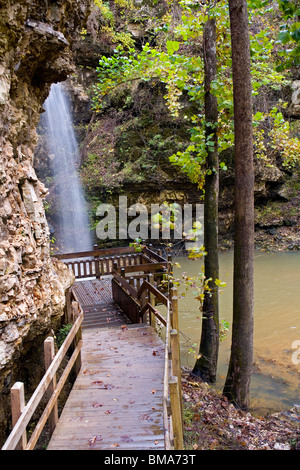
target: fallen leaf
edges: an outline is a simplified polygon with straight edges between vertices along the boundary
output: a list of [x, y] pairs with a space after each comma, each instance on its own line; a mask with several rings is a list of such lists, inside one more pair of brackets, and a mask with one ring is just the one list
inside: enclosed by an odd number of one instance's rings
[[103, 382], [101, 381], [95, 381], [90, 384], [92, 385], [97, 385], [101, 386], [99, 387], [100, 389], [109, 390], [114, 388], [114, 386], [110, 384], [103, 384]]
[[104, 405], [100, 403], [95, 402], [97, 403], [93, 403], [93, 406], [94, 408], [101, 407]]
[[144, 414], [140, 416], [139, 419], [141, 421], [153, 421], [153, 420], [148, 414]]
[[96, 442], [99, 442], [103, 440], [102, 436], [100, 435], [96, 435], [92, 437], [89, 441], [89, 445], [91, 446], [95, 445]]

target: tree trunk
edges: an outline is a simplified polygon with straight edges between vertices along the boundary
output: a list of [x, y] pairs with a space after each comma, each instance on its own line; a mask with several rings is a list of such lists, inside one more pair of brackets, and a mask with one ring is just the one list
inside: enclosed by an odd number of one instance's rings
[[212, 279], [209, 283], [212, 292], [206, 292], [203, 304], [203, 315], [201, 339], [199, 353], [200, 357], [194, 366], [193, 373], [208, 382], [214, 382], [216, 378], [217, 365], [219, 345], [219, 321], [218, 290], [215, 284], [215, 279], [219, 279], [218, 242], [218, 210], [219, 188], [219, 172], [217, 132], [218, 114], [217, 99], [211, 92], [211, 87], [212, 81], [216, 79], [217, 71], [216, 48], [216, 24], [215, 19], [208, 19], [205, 25], [204, 32], [204, 63], [205, 85], [205, 106], [206, 140], [212, 142], [214, 145], [207, 145], [207, 170], [205, 181], [204, 222], [204, 244], [207, 255], [205, 256], [204, 265], [206, 279]]
[[249, 38], [247, 4], [246, 0], [229, 0], [231, 35], [234, 102], [235, 150], [235, 222], [233, 316], [231, 354], [227, 376], [224, 388], [224, 395], [239, 407], [246, 410], [249, 406], [249, 394], [253, 357], [253, 316], [254, 224], [254, 180], [253, 157], [252, 128], [252, 100]]

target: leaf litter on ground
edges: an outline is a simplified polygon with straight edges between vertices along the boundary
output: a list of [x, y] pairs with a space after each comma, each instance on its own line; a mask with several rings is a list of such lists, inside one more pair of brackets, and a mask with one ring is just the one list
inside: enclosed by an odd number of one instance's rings
[[264, 416], [255, 416], [249, 412], [243, 411], [235, 407], [223, 396], [206, 383], [188, 373], [183, 373], [182, 380], [183, 414], [184, 438], [184, 449], [202, 450], [300, 450], [300, 407], [296, 406], [287, 412], [283, 411]]

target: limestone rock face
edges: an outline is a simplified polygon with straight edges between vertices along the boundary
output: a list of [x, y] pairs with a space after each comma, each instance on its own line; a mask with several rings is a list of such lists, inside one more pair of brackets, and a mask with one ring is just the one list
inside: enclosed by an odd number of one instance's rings
[[[38, 0], [8, 1], [0, 0], [1, 13], [0, 18], [0, 329], [0, 384], [1, 396], [6, 394], [15, 379], [14, 374], [16, 363], [25, 350], [30, 348], [30, 341], [50, 330], [52, 324], [62, 313], [65, 301], [64, 292], [75, 281], [66, 267], [57, 261], [51, 261], [49, 238], [49, 230], [45, 216], [43, 201], [47, 191], [43, 184], [37, 178], [33, 165], [33, 154], [37, 139], [36, 130], [43, 103], [48, 95], [52, 83], [64, 80], [73, 70], [72, 45], [85, 23], [89, 10], [89, 1], [79, 0], [50, 1]], [[0, 421], [5, 425], [6, 413], [3, 409], [4, 405], [2, 400], [0, 406]], [[1, 430], [0, 441], [5, 431], [5, 426], [0, 426]]]
[[300, 80], [295, 80], [292, 84], [292, 91], [291, 102], [288, 111], [289, 115], [295, 118], [299, 119], [300, 117]]
[[289, 105], [286, 111], [286, 115], [291, 118], [296, 119], [300, 119], [300, 80], [294, 80], [291, 85], [291, 88], [290, 93], [291, 91], [290, 101]]

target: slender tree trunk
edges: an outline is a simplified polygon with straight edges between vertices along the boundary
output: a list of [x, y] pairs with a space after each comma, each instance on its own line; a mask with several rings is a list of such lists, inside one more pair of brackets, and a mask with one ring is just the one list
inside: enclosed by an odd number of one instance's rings
[[252, 128], [252, 99], [250, 61], [250, 53], [247, 6], [247, 0], [229, 0], [232, 50], [232, 60], [234, 103], [235, 149], [235, 221], [233, 316], [231, 354], [228, 372], [224, 388], [224, 395], [241, 408], [246, 410], [249, 406], [249, 394], [253, 357], [253, 288], [254, 282], [253, 278], [254, 262], [254, 180], [253, 157]]
[[203, 308], [203, 315], [201, 339], [199, 353], [200, 357], [194, 366], [193, 373], [208, 382], [214, 382], [216, 378], [217, 365], [219, 345], [219, 320], [218, 291], [214, 281], [219, 278], [218, 243], [218, 210], [219, 188], [219, 170], [217, 136], [218, 110], [217, 105], [217, 99], [211, 92], [211, 87], [212, 81], [216, 79], [217, 71], [216, 48], [216, 24], [215, 19], [208, 19], [205, 25], [204, 32], [204, 60], [205, 82], [205, 105], [206, 139], [214, 144], [207, 146], [207, 173], [205, 179], [204, 226], [204, 244], [206, 253], [204, 266], [206, 279], [213, 279], [208, 283], [212, 291], [205, 293]]

